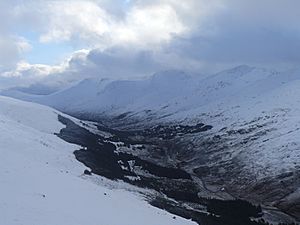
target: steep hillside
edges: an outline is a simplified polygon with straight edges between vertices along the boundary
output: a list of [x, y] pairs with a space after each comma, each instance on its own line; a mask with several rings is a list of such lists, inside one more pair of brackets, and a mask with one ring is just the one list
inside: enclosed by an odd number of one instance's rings
[[[122, 224], [133, 225], [147, 224], [151, 225], [162, 224], [195, 224], [189, 221], [174, 216], [151, 206], [139, 195], [122, 189], [124, 184], [110, 181], [96, 176], [84, 176], [83, 171], [87, 168], [76, 160], [73, 152], [80, 147], [70, 144], [53, 134], [58, 133], [65, 126], [58, 121], [58, 114], [62, 115], [78, 123], [76, 119], [71, 118], [50, 108], [31, 103], [27, 103], [4, 97], [0, 97], [0, 177], [1, 185], [0, 200], [0, 225], [63, 224], [67, 225], [98, 224], [107, 224], [118, 225]], [[125, 188], [130, 190], [130, 186]]]

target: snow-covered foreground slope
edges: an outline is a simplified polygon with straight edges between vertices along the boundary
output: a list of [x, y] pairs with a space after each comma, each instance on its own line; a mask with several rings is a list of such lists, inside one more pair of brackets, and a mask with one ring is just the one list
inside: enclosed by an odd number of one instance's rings
[[97, 185], [82, 175], [85, 167], [76, 160], [72, 152], [79, 147], [66, 143], [55, 135], [63, 126], [57, 119], [59, 112], [47, 107], [8, 98], [0, 97], [0, 185], [0, 225], [32, 225], [36, 224], [51, 225], [80, 225], [84, 224], [95, 225], [134, 225], [147, 224], [151, 225], [194, 224], [177, 216], [174, 220], [172, 215], [151, 206], [138, 195], [124, 190], [119, 190]]

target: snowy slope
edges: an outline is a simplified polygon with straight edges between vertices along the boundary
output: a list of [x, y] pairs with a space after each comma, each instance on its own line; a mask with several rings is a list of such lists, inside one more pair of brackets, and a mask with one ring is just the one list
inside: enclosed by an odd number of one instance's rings
[[2, 93], [4, 95], [37, 102], [52, 106], [63, 111], [73, 112], [102, 113], [100, 112], [115, 113], [125, 112], [128, 110], [132, 111], [148, 109], [158, 109], [165, 106], [168, 102], [178, 95], [178, 90], [192, 94], [194, 90], [190, 88], [193, 86], [194, 80], [192, 77], [182, 72], [176, 71], [165, 71], [167, 72], [155, 74], [153, 77], [139, 80], [115, 80], [117, 81], [105, 80], [89, 79], [85, 80], [72, 87], [48, 96], [33, 96], [14, 90], [9, 90]]
[[[142, 124], [151, 121], [155, 123], [168, 122], [177, 122], [192, 124], [201, 122], [214, 126], [207, 134], [188, 136], [184, 141], [193, 143], [194, 154], [189, 159], [188, 169], [209, 168], [209, 170], [219, 172], [207, 177], [201, 177], [209, 184], [214, 185], [217, 181], [233, 192], [239, 193], [241, 197], [245, 197], [259, 202], [264, 201], [286, 205], [293, 206], [300, 203], [299, 187], [300, 143], [300, 70], [292, 70], [281, 72], [246, 66], [241, 66], [204, 78], [190, 75], [177, 71], [169, 71], [156, 74], [148, 78], [137, 80], [85, 80], [72, 87], [47, 96], [34, 96], [14, 91], [7, 91], [3, 94], [48, 105], [70, 114], [90, 116], [114, 118], [121, 115], [121, 120], [129, 123], [134, 119], [140, 120]], [[283, 183], [287, 186], [282, 188]], [[199, 176], [204, 176], [200, 172]], [[213, 188], [223, 188], [218, 186]], [[240, 179], [232, 179], [236, 177]]]
[[50, 108], [4, 97], [0, 97], [0, 184], [0, 225], [23, 225], [46, 224], [80, 225], [84, 224], [95, 225], [103, 224], [114, 225], [134, 225], [147, 224], [151, 225], [164, 224], [195, 224], [178, 217], [174, 220], [172, 215], [151, 206], [138, 195], [121, 189], [111, 189], [105, 186], [99, 186], [82, 176], [84, 168], [75, 158], [72, 152], [79, 147], [65, 142], [54, 135], [64, 126], [57, 119], [58, 112]]
[[[143, 119], [149, 117], [155, 121], [166, 121], [203, 122], [213, 125], [212, 133], [216, 133], [225, 126], [229, 130], [246, 129], [254, 125], [265, 126], [255, 132], [269, 131], [264, 135], [260, 135], [255, 141], [251, 142], [252, 146], [247, 146], [249, 150], [251, 154], [246, 153], [247, 162], [259, 163], [251, 166], [264, 169], [266, 164], [271, 164], [270, 172], [278, 172], [285, 167], [294, 167], [294, 164], [299, 162], [299, 154], [296, 150], [300, 144], [297, 138], [300, 126], [300, 92], [299, 88], [300, 78], [300, 70], [292, 70], [280, 73], [274, 71], [246, 66], [241, 66], [204, 78], [193, 76], [177, 71], [168, 71], [156, 74], [149, 78], [138, 80], [85, 80], [70, 88], [47, 96], [31, 96], [17, 91], [7, 91], [3, 94], [26, 100], [33, 101], [48, 105], [67, 113], [75, 115], [82, 114], [98, 116], [117, 116], [127, 113], [129, 119], [133, 117]], [[288, 162], [279, 167], [275, 165], [283, 158], [288, 158]], [[231, 138], [241, 142], [241, 136], [233, 135]], [[288, 151], [282, 147], [282, 143], [292, 146]], [[271, 150], [270, 145], [275, 153], [272, 159], [268, 156]], [[253, 131], [252, 133], [247, 135], [257, 135]], [[260, 148], [259, 154], [255, 149]], [[251, 153], [252, 147], [255, 152]], [[251, 160], [247, 159], [251, 156]]]
[[[154, 113], [165, 114], [176, 114], [175, 118], [180, 119], [184, 118], [184, 111], [187, 118], [195, 117], [202, 113], [215, 112], [220, 109], [224, 111], [226, 105], [232, 106], [232, 101], [236, 102], [236, 100], [243, 101], [247, 98], [254, 98], [261, 90], [267, 92], [278, 86], [277, 78], [273, 79], [277, 72], [245, 66], [241, 66], [206, 78], [190, 75], [180, 71], [166, 71], [155, 74], [151, 77], [138, 80], [107, 80], [87, 79], [71, 87], [53, 94], [45, 96], [37, 96], [31, 95], [15, 90], [8, 90], [1, 93], [5, 95], [21, 99], [42, 103], [72, 114], [81, 113], [86, 113], [98, 115], [102, 113], [113, 115], [118, 115], [129, 112], [138, 112], [142, 115], [146, 111], [152, 110]], [[292, 81], [295, 77], [291, 76], [284, 78], [284, 75], [280, 74], [280, 80]]]

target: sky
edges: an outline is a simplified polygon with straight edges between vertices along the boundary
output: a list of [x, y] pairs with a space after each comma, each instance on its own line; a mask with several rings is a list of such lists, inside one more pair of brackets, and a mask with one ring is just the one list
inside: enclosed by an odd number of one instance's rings
[[298, 24], [300, 20], [300, 1], [296, 0], [187, 0], [183, 1], [175, 0], [0, 0], [0, 90], [16, 86], [27, 86], [39, 84], [51, 87], [61, 88], [73, 82], [90, 77], [127, 78], [139, 77], [149, 75], [158, 71], [174, 69], [199, 74], [211, 73], [224, 69], [244, 64], [265, 67], [296, 67], [300, 59], [300, 28]]

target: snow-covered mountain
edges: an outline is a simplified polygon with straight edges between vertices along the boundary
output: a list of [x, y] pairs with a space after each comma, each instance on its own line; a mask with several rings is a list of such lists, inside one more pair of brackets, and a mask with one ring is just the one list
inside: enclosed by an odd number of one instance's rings
[[58, 121], [58, 115], [62, 115], [79, 124], [79, 121], [48, 107], [0, 96], [0, 151], [1, 155], [0, 162], [0, 225], [60, 224], [68, 225], [97, 224], [128, 225], [153, 224], [195, 224], [189, 221], [172, 215], [164, 211], [151, 206], [138, 194], [121, 189], [123, 184], [92, 176], [84, 176], [83, 171], [87, 168], [76, 160], [73, 152], [80, 147], [68, 143], [53, 134], [60, 132], [64, 125]]
[[69, 114], [89, 119], [104, 121], [109, 125], [119, 129], [147, 127], [159, 124], [184, 124], [193, 125], [199, 123], [209, 124], [213, 128], [205, 133], [197, 134], [177, 135], [175, 139], [184, 147], [169, 157], [176, 163], [183, 162], [186, 170], [194, 173], [203, 180], [212, 192], [225, 189], [234, 196], [244, 198], [278, 207], [300, 218], [300, 174], [299, 170], [300, 160], [300, 93], [300, 70], [292, 70], [281, 72], [246, 66], [241, 66], [225, 71], [204, 78], [177, 71], [168, 71], [155, 74], [151, 77], [137, 80], [103, 80], [91, 79], [85, 80], [71, 87], [50, 95], [40, 96], [29, 95], [15, 90], [7, 90], [1, 94], [50, 106]]
[[[212, 125], [215, 133], [225, 127], [229, 130], [248, 129], [255, 124], [263, 127], [269, 134], [260, 136], [262, 143], [256, 141], [252, 143], [260, 146], [259, 154], [261, 159], [269, 158], [270, 148], [266, 148], [266, 153], [263, 146], [272, 146], [272, 151], [276, 152], [272, 160], [262, 161], [261, 165], [265, 163], [289, 167], [298, 162], [299, 158], [299, 153], [292, 151], [298, 147], [297, 137], [300, 126], [300, 91], [299, 87], [300, 81], [300, 71], [296, 70], [282, 73], [246, 66], [241, 66], [204, 78], [189, 75], [183, 72], [175, 71], [168, 71], [155, 74], [150, 78], [138, 80], [103, 80], [90, 79], [82, 81], [72, 87], [50, 95], [42, 96], [35, 96], [12, 90], [7, 91], [2, 94], [21, 99], [32, 101], [47, 105], [69, 114], [91, 119], [118, 118], [129, 122], [139, 120], [143, 122], [147, 118], [155, 123], [179, 121], [185, 123], [203, 122]], [[277, 162], [288, 156], [289, 165], [285, 165]], [[288, 151], [282, 150], [282, 142], [290, 146]]]
[[[271, 110], [280, 107], [287, 107], [291, 103], [297, 103], [297, 94], [290, 91], [297, 91], [295, 82], [298, 82], [300, 78], [300, 72], [296, 71], [289, 71], [282, 73], [246, 66], [241, 66], [204, 78], [200, 76], [190, 75], [180, 71], [166, 71], [155, 74], [151, 77], [137, 80], [132, 80], [86, 79], [68, 88], [50, 95], [33, 95], [27, 94], [17, 89], [3, 91], [1, 94], [17, 98], [41, 103], [71, 114], [89, 114], [99, 118], [102, 115], [120, 115], [126, 113], [144, 117], [148, 114], [153, 115], [157, 114], [172, 119], [186, 119], [196, 118], [205, 113], [210, 115], [228, 112], [230, 114], [237, 112], [241, 118], [257, 115], [266, 110]], [[292, 97], [292, 93], [293, 97], [290, 101], [285, 97]], [[298, 104], [294, 104], [292, 108], [298, 107]], [[248, 110], [256, 106], [255, 110]], [[238, 111], [232, 108], [240, 108]], [[290, 92], [286, 92], [287, 88]]]

